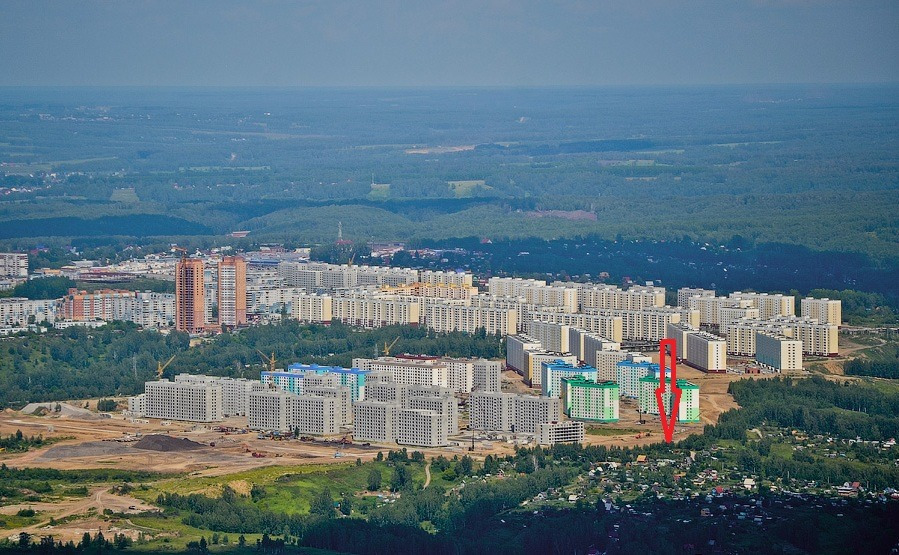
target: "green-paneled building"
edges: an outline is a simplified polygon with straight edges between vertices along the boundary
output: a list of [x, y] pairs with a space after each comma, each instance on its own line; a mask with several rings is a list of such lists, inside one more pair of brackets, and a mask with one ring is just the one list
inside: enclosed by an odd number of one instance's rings
[[619, 386], [616, 382], [610, 381], [597, 382], [580, 376], [569, 376], [561, 379], [560, 386], [564, 413], [572, 419], [596, 422], [617, 422], [619, 418]]

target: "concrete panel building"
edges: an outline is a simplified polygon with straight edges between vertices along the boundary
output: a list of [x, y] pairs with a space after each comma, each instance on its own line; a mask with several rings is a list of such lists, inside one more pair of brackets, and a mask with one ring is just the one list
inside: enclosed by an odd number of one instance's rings
[[778, 371], [802, 370], [803, 352], [802, 341], [779, 334], [761, 331], [756, 331], [756, 359], [758, 363]]
[[597, 372], [595, 368], [588, 366], [581, 366], [557, 359], [552, 361], [548, 361], [541, 363], [541, 390], [543, 396], [552, 397], [559, 397], [561, 394], [561, 379], [568, 377], [578, 376], [588, 380], [596, 381], [597, 377]]
[[536, 435], [537, 443], [543, 446], [551, 446], [560, 443], [583, 443], [585, 435], [585, 427], [583, 422], [575, 421], [557, 421], [548, 423], [540, 423], [537, 428]]
[[803, 317], [817, 320], [821, 324], [831, 324], [839, 326], [842, 322], [841, 301], [826, 298], [818, 299], [808, 297], [801, 300], [801, 312]]
[[218, 311], [220, 324], [234, 327], [247, 324], [247, 304], [246, 281], [247, 263], [242, 257], [234, 256], [224, 256], [218, 265], [218, 276], [217, 280], [218, 290]]
[[471, 395], [468, 402], [469, 416], [469, 428], [476, 430], [484, 430], [506, 432], [512, 432], [515, 424], [515, 400], [517, 396], [511, 393], [489, 392], [474, 391]]
[[511, 369], [523, 375], [525, 374], [526, 366], [526, 351], [542, 350], [542, 344], [535, 338], [525, 335], [511, 335], [506, 337], [506, 366]]
[[[686, 380], [678, 379], [677, 386], [682, 392], [679, 404], [677, 421], [685, 423], [698, 423], [700, 419], [699, 396], [699, 386]], [[640, 393], [639, 400], [641, 413], [659, 415], [658, 402], [655, 392], [659, 385], [659, 380], [657, 376], [648, 376], [640, 379]], [[673, 395], [670, 389], [670, 380], [666, 380], [666, 390], [662, 396], [664, 410], [670, 416], [673, 399]]]
[[726, 356], [727, 344], [726, 339], [704, 332], [698, 331], [687, 335], [686, 362], [692, 366], [709, 373], [726, 373], [727, 367], [727, 360]]
[[353, 403], [353, 437], [355, 441], [361, 441], [383, 443], [395, 443], [396, 437], [397, 415], [401, 408], [397, 403], [366, 400]]
[[428, 447], [439, 447], [448, 445], [446, 427], [441, 420], [441, 415], [433, 411], [408, 408], [410, 409], [400, 409], [397, 414], [397, 427], [396, 440], [398, 444]]
[[175, 377], [174, 382], [164, 379], [145, 382], [145, 415], [150, 418], [169, 420], [201, 422], [211, 422], [220, 421], [223, 417], [223, 388], [217, 378], [206, 376], [194, 376], [182, 374]]
[[618, 383], [612, 381], [598, 382], [576, 376], [562, 379], [561, 388], [562, 409], [568, 417], [572, 419], [596, 422], [617, 422], [619, 418], [619, 400], [620, 396]]
[[501, 379], [502, 363], [498, 361], [493, 361], [482, 359], [473, 361], [473, 378], [472, 391], [497, 392], [501, 391]]

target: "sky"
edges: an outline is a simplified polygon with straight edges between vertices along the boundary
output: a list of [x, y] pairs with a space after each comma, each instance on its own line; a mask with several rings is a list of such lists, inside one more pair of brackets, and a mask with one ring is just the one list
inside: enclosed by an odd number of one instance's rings
[[416, 86], [584, 86], [776, 83], [899, 83], [899, 0], [587, 0], [583, 1], [485, 0], [322, 1], [146, 0], [1, 0], [0, 5], [0, 86]]

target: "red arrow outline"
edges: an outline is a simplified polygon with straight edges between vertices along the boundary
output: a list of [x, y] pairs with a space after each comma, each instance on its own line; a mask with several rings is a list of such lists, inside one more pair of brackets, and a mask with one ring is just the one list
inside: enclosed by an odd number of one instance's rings
[[[676, 368], [676, 344], [674, 339], [668, 338], [660, 339], [660, 365], [659, 386], [655, 391], [656, 398], [665, 440], [668, 443], [672, 443], [675, 426], [679, 412], [679, 405], [681, 398], [682, 390], [677, 387]], [[671, 392], [673, 395], [671, 415], [666, 414], [662, 396], [665, 391], [666, 361], [666, 346], [670, 347], [669, 351], [671, 371]]]

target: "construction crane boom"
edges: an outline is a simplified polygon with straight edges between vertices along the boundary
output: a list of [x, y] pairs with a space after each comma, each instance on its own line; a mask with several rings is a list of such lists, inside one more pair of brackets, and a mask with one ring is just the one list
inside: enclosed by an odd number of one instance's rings
[[385, 340], [384, 346], [383, 353], [385, 357], [390, 355], [390, 351], [396, 344], [399, 341], [400, 337], [398, 336], [388, 345], [386, 341]]
[[157, 362], [157, 379], [162, 379], [164, 370], [169, 366], [174, 359], [175, 359], [176, 355], [172, 355], [170, 359], [164, 363]]
[[268, 366], [270, 371], [273, 372], [275, 371], [276, 360], [274, 351], [270, 356], [265, 355], [264, 353], [257, 349], [257, 351], [263, 360]]

